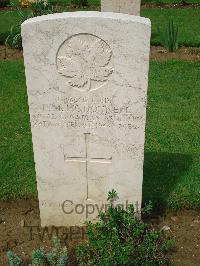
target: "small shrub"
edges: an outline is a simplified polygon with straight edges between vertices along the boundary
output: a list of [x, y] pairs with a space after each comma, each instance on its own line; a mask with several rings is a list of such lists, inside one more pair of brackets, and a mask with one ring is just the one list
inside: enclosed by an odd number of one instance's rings
[[10, 5], [10, 0], [0, 0], [0, 8], [2, 8], [6, 7]]
[[161, 39], [162, 44], [166, 50], [170, 52], [174, 52], [178, 47], [178, 28], [174, 23], [173, 21], [169, 21], [167, 26], [162, 31], [159, 29], [158, 29]]
[[32, 17], [44, 15], [49, 14], [56, 12], [56, 9], [51, 5], [49, 3], [42, 0], [38, 0], [37, 2], [33, 3], [30, 4], [31, 13], [28, 13], [22, 8], [12, 3], [10, 4], [14, 7], [15, 7], [17, 15], [18, 15], [18, 22], [10, 28], [10, 33], [6, 39], [5, 42], [5, 44], [11, 47], [11, 48], [22, 49], [21, 27], [21, 24], [26, 20]]
[[[87, 227], [86, 233], [88, 238], [88, 242], [79, 246], [76, 251], [77, 259], [80, 265], [94, 265], [98, 266], [103, 265], [109, 266], [116, 265], [134, 265], [132, 266], [141, 265], [171, 265], [166, 255], [172, 244], [171, 240], [165, 239], [162, 233], [153, 229], [148, 225], [138, 219], [133, 206], [130, 206], [127, 211], [119, 207], [120, 206], [114, 207], [112, 203], [105, 213], [101, 213], [99, 217], [100, 221], [95, 224], [88, 222], [86, 223]], [[142, 210], [142, 213], [149, 213], [153, 206], [149, 205]], [[112, 194], [116, 197], [115, 193]]]
[[78, 8], [83, 7], [89, 6], [88, 5], [88, 0], [71, 0], [71, 4], [75, 7], [80, 7]]
[[10, 32], [5, 41], [5, 45], [12, 47], [10, 48], [22, 49], [22, 45], [21, 30], [21, 25], [24, 21], [33, 16], [32, 13], [29, 14], [22, 9], [22, 8], [18, 6], [13, 3], [10, 5], [16, 9], [16, 13], [18, 17], [18, 19], [17, 23], [10, 28]]
[[18, 22], [10, 28], [10, 32], [5, 41], [5, 44], [13, 48], [20, 49], [22, 49], [22, 45], [21, 30], [21, 24], [26, 20], [31, 17], [32, 17], [32, 14], [27, 14], [21, 7], [17, 6], [14, 5], [16, 4], [11, 3], [12, 6], [16, 8], [16, 12], [18, 16]]
[[45, 265], [54, 266], [66, 266], [67, 264], [68, 257], [67, 252], [67, 248], [65, 247], [62, 248], [60, 242], [59, 238], [56, 236], [55, 235], [52, 239], [52, 249], [49, 253], [45, 254], [44, 250], [40, 248], [41, 249], [34, 250], [32, 254], [32, 262], [31, 266], [41, 266]]
[[45, 253], [43, 249], [41, 247], [40, 249], [34, 250], [32, 253], [32, 262], [31, 266], [40, 266], [47, 265], [47, 261]]
[[54, 265], [59, 266], [63, 266], [67, 265], [68, 256], [67, 253], [67, 247], [61, 248], [61, 246], [59, 238], [55, 236], [52, 240], [53, 244], [53, 247], [51, 251], [47, 255], [47, 259], [49, 263], [49, 265], [54, 266]]
[[30, 4], [30, 7], [32, 11], [32, 16], [34, 17], [44, 15], [55, 13], [55, 9], [52, 5], [47, 2], [43, 0], [39, 0]]
[[[50, 252], [49, 253], [45, 253], [44, 249], [40, 248], [33, 251], [32, 253], [31, 264], [28, 266], [67, 266], [68, 262], [68, 258], [67, 249], [66, 247], [61, 247], [60, 241], [56, 235], [52, 239], [52, 248]], [[9, 262], [9, 266], [20, 266], [22, 265], [22, 261], [18, 256], [14, 255], [12, 251], [8, 251], [7, 253], [7, 257]]]
[[12, 251], [8, 251], [7, 253], [7, 257], [9, 265], [10, 266], [20, 266], [22, 261], [21, 260], [18, 256], [15, 255]]

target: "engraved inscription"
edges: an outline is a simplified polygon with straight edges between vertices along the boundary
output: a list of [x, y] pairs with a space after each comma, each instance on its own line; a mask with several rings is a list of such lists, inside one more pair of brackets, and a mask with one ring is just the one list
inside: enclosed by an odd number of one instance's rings
[[106, 82], [113, 71], [112, 60], [112, 52], [108, 44], [103, 40], [96, 36], [89, 34], [78, 34], [71, 37], [64, 42], [59, 49], [57, 55], [57, 66], [58, 72], [61, 76], [65, 78], [68, 84], [73, 88], [80, 91], [90, 91], [98, 89]]
[[96, 158], [90, 158], [89, 154], [88, 153], [88, 146], [90, 133], [84, 133], [85, 141], [85, 156], [83, 157], [69, 157], [66, 155], [64, 155], [64, 158], [66, 162], [85, 163], [85, 170], [87, 182], [86, 196], [86, 200], [90, 199], [89, 198], [89, 180], [95, 180], [95, 178], [92, 178], [88, 176], [88, 167], [90, 163], [97, 163], [110, 164], [112, 162], [112, 158], [100, 158], [102, 157]]
[[57, 96], [52, 103], [48, 102], [39, 103], [35, 106], [31, 104], [31, 109], [38, 110], [31, 117], [33, 127], [60, 128], [66, 128], [77, 129], [82, 128], [86, 129], [107, 128], [117, 128], [120, 130], [126, 129], [129, 130], [134, 129], [138, 129], [143, 121], [143, 117], [140, 111], [140, 104], [126, 97], [122, 98], [120, 103], [113, 97], [93, 97], [88, 99], [87, 97], [73, 97]]

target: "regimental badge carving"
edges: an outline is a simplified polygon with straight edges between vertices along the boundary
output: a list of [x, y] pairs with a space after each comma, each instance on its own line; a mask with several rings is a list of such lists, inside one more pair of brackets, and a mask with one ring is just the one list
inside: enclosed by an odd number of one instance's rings
[[57, 66], [58, 72], [66, 81], [73, 88], [80, 91], [90, 91], [98, 89], [104, 85], [108, 80], [109, 77], [114, 71], [112, 59], [113, 56], [112, 51], [107, 43], [103, 40], [96, 36], [89, 34], [78, 34], [72, 36], [63, 43], [59, 49], [57, 55]]

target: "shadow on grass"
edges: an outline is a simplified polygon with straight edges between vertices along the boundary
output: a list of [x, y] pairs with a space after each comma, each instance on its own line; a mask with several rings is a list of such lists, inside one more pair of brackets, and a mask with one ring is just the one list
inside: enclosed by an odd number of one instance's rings
[[146, 152], [144, 160], [144, 169], [143, 192], [143, 203], [148, 202], [151, 200], [153, 203], [154, 212], [158, 214], [164, 213], [166, 209], [169, 202], [168, 200], [169, 194], [173, 191], [175, 186], [182, 181], [181, 179], [184, 173], [189, 169], [192, 162], [192, 157], [188, 154], [169, 153], [159, 152]]

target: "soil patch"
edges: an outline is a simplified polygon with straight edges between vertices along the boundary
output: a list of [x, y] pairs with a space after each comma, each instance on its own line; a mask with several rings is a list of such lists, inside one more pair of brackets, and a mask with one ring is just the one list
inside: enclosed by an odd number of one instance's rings
[[[31, 199], [23, 199], [8, 202], [0, 201], [0, 266], [7, 266], [6, 251], [12, 249], [16, 254], [24, 259], [24, 265], [28, 265], [32, 250], [39, 247], [43, 247], [48, 250], [50, 246], [50, 242], [51, 236], [56, 230], [63, 244], [67, 246], [69, 251], [70, 265], [77, 265], [76, 262], [74, 252], [75, 246], [85, 240], [85, 227], [68, 227], [41, 229], [40, 226], [38, 201]], [[176, 246], [175, 250], [171, 256], [172, 260], [175, 265], [185, 266], [200, 265], [200, 217], [198, 213], [194, 211], [181, 211], [183, 212], [169, 213], [164, 217], [160, 217], [152, 218], [150, 222], [157, 228], [166, 230], [165, 233], [171, 235], [175, 240]]]
[[192, 61], [196, 61], [200, 60], [200, 48], [198, 47], [182, 47], [180, 48], [176, 51], [172, 53], [166, 51], [163, 47], [159, 46], [152, 46], [151, 48], [151, 52], [150, 59], [153, 60], [165, 60], [169, 59], [182, 60]]
[[155, 228], [162, 230], [166, 230], [165, 233], [170, 235], [174, 241], [175, 245], [175, 249], [171, 257], [173, 263], [177, 266], [195, 266], [200, 265], [200, 213], [190, 210], [178, 211], [180, 212], [169, 213], [164, 217], [159, 217], [152, 220], [152, 224], [153, 224]]
[[13, 60], [23, 58], [23, 53], [22, 51], [17, 49], [13, 49], [9, 48], [4, 45], [0, 45], [0, 60]]
[[[164, 60], [168, 59], [185, 60], [191, 61], [200, 60], [200, 47], [183, 47], [179, 48], [176, 52], [172, 53], [167, 52], [163, 47], [159, 46], [152, 46], [151, 49], [151, 54], [150, 56], [151, 60]], [[9, 60], [22, 59], [23, 57], [23, 53], [21, 50], [8, 48], [3, 45], [0, 45], [0, 60]]]
[[0, 7], [0, 11], [12, 11], [17, 9], [15, 7], [7, 6], [5, 7]]

